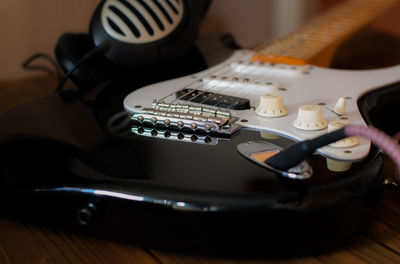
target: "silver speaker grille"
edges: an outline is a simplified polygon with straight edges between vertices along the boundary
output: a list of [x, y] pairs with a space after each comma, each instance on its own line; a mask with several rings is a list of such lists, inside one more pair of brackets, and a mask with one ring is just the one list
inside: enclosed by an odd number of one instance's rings
[[139, 44], [156, 41], [163, 38], [174, 30], [179, 24], [183, 17], [184, 9], [184, 5], [182, 0], [107, 0], [102, 8], [101, 19], [103, 27], [108, 34], [114, 38], [123, 42]]

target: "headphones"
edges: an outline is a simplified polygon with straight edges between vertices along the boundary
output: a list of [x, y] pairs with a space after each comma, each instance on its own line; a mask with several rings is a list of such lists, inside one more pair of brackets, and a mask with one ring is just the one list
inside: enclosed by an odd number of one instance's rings
[[64, 33], [59, 39], [55, 49], [55, 54], [58, 62], [71, 80], [79, 87], [89, 87], [120, 78], [130, 74], [142, 71], [153, 71], [163, 68], [172, 63], [185, 57], [193, 48], [201, 18], [210, 4], [210, 0], [103, 0], [95, 10], [90, 23], [89, 34]]

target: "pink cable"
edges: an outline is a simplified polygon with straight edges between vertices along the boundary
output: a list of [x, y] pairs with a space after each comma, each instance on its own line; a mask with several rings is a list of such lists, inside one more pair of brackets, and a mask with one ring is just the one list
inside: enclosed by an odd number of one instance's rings
[[[396, 179], [398, 184], [400, 185], [400, 166], [398, 166], [395, 174]], [[398, 132], [393, 136], [395, 137], [393, 137], [395, 141], [399, 144], [400, 138], [400, 132]]]
[[[355, 125], [345, 126], [345, 134], [349, 136], [357, 136], [366, 138], [370, 139], [373, 143], [379, 147], [394, 161], [397, 166], [396, 181], [400, 183], [400, 153], [400, 147], [397, 140], [388, 136], [383, 132], [373, 127], [357, 126]], [[397, 134], [398, 138], [400, 135]]]

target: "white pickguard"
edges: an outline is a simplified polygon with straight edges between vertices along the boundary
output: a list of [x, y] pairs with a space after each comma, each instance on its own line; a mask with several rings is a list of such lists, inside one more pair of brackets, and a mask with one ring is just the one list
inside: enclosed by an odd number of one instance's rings
[[[130, 113], [140, 113], [143, 108], [152, 108], [152, 102], [186, 87], [195, 88], [212, 92], [246, 98], [250, 100], [251, 106], [257, 107], [259, 103], [259, 96], [265, 93], [277, 93], [283, 96], [285, 105], [288, 110], [288, 116], [270, 118], [258, 116], [254, 110], [241, 110], [237, 111], [231, 110], [232, 114], [245, 122], [238, 121], [242, 127], [273, 133], [299, 141], [312, 138], [322, 134], [327, 133], [327, 129], [312, 131], [306, 131], [295, 128], [292, 124], [297, 117], [298, 106], [309, 104], [317, 104], [324, 103], [323, 110], [323, 116], [327, 122], [334, 120], [339, 117], [327, 108], [332, 109], [340, 96], [348, 97], [346, 112], [342, 117], [347, 118], [352, 124], [365, 125], [357, 106], [357, 98], [365, 92], [400, 80], [400, 66], [374, 70], [337, 70], [307, 65], [302, 68], [293, 69], [289, 66], [250, 64], [253, 52], [248, 50], [239, 50], [225, 62], [199, 73], [147, 86], [134, 91], [124, 99], [124, 108]], [[324, 147], [316, 151], [322, 155], [338, 160], [349, 161], [358, 161], [367, 156], [370, 146], [370, 140], [360, 139], [360, 143], [357, 147], [345, 148]], [[236, 82], [223, 82], [220, 78], [225, 77], [227, 81], [235, 78]], [[210, 80], [210, 76], [216, 76], [216, 80]], [[274, 88], [275, 83], [279, 89]]]

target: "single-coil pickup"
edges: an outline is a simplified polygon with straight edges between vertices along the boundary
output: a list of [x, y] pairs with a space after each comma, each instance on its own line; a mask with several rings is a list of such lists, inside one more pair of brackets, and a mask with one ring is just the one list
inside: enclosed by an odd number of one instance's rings
[[245, 98], [238, 97], [227, 95], [215, 93], [213, 92], [187, 88], [176, 92], [176, 97], [177, 99], [191, 102], [206, 105], [215, 106], [221, 108], [236, 110], [245, 110], [250, 109], [250, 100]]
[[258, 80], [254, 80], [246, 77], [242, 78], [237, 76], [232, 77], [222, 76], [217, 76], [213, 75], [202, 79], [202, 81], [206, 86], [211, 87], [229, 87], [234, 89], [236, 88], [241, 89], [245, 88], [247, 92], [254, 90], [258, 92], [263, 91], [265, 92], [278, 90], [279, 86], [276, 82]]
[[235, 62], [230, 64], [231, 68], [236, 72], [241, 74], [252, 75], [265, 75], [265, 74], [274, 76], [287, 77], [295, 76], [299, 74], [305, 73], [309, 73], [309, 66], [296, 66], [284, 64], [267, 63], [257, 62]]

